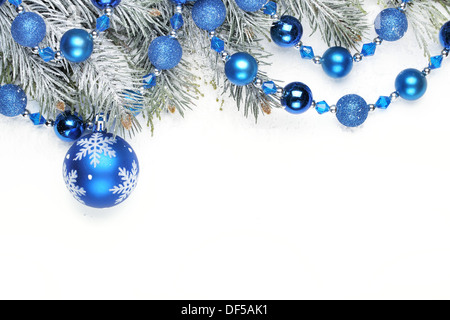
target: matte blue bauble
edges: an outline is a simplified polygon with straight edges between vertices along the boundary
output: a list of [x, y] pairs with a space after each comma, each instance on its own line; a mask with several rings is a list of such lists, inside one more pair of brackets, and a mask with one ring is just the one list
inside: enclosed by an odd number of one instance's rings
[[355, 94], [351, 94], [343, 97], [338, 101], [337, 106], [337, 110], [336, 115], [339, 122], [345, 126], [350, 127], [356, 127], [362, 125], [366, 121], [370, 109], [368, 105], [365, 100], [361, 97]]
[[10, 84], [0, 87], [0, 113], [5, 116], [14, 117], [22, 114], [25, 112], [27, 104], [27, 97], [23, 89], [18, 86]]
[[19, 44], [26, 47], [37, 47], [44, 38], [46, 34], [46, 26], [45, 22], [41, 16], [35, 13], [31, 12], [24, 12], [16, 17], [12, 23], [11, 27], [11, 31], [13, 39]]
[[177, 39], [167, 36], [161, 36], [152, 41], [149, 47], [148, 52], [148, 56], [150, 61], [157, 69], [162, 70], [166, 70], [171, 69], [177, 66], [181, 60], [183, 53], [182, 48]]
[[287, 85], [284, 89], [283, 94], [281, 98], [281, 103], [289, 113], [296, 114], [300, 114], [306, 112], [310, 108], [312, 104], [313, 98], [312, 92], [308, 86], [300, 82], [294, 82]]
[[137, 184], [139, 169], [139, 163], [136, 154], [129, 144], [121, 138], [105, 132], [94, 132], [78, 140], [69, 150], [65, 158], [63, 166], [63, 175], [66, 186], [75, 198], [80, 202], [88, 206], [96, 208], [106, 208], [114, 206], [126, 200], [135, 188]]
[[399, 74], [396, 79], [395, 84], [396, 89], [399, 94], [403, 99], [410, 100], [416, 100], [422, 97], [425, 93], [427, 89], [427, 80], [424, 74], [420, 71], [416, 69], [406, 69]]
[[212, 31], [216, 29], [222, 25], [226, 18], [226, 8], [221, 0], [198, 0], [194, 5], [192, 11], [192, 17], [196, 25], [200, 28], [207, 31]]
[[258, 64], [255, 58], [251, 55], [243, 52], [239, 52], [232, 55], [230, 59], [226, 62], [225, 67], [225, 73], [229, 81], [238, 86], [244, 86], [249, 84], [253, 82], [257, 75], [258, 71]]
[[291, 16], [285, 15], [280, 18], [280, 21], [275, 22], [271, 28], [271, 37], [274, 42], [278, 45], [282, 47], [293, 47], [299, 43], [303, 34], [303, 28], [300, 22], [297, 18]]
[[249, 12], [255, 12], [261, 9], [268, 1], [266, 0], [235, 0], [236, 4], [243, 10]]
[[102, 9], [102, 10], [107, 8], [108, 7], [114, 7], [118, 6], [121, 2], [121, 0], [91, 0], [91, 1], [97, 8]]
[[396, 8], [389, 8], [382, 11], [377, 17], [375, 21], [375, 30], [376, 32], [382, 40], [391, 41], [396, 41], [402, 38], [408, 29], [408, 21], [405, 13]]
[[445, 49], [450, 49], [450, 21], [443, 25], [440, 31], [440, 41], [443, 47], [447, 48]]
[[79, 29], [71, 29], [64, 34], [61, 40], [60, 48], [63, 55], [68, 61], [76, 63], [80, 63], [88, 59], [91, 55], [93, 51], [94, 44], [92, 36], [85, 30]]
[[72, 114], [69, 110], [58, 115], [55, 121], [54, 125], [54, 129], [57, 136], [62, 140], [66, 142], [73, 142], [79, 139], [82, 135], [85, 129], [83, 120], [76, 114]]
[[350, 52], [346, 48], [340, 47], [330, 47], [324, 54], [322, 60], [322, 67], [327, 75], [333, 78], [342, 78], [348, 75], [351, 71], [353, 67], [353, 58]]

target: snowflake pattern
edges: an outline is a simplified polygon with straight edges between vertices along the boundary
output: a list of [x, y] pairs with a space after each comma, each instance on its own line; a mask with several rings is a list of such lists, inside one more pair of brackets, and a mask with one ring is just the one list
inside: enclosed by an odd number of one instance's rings
[[119, 175], [122, 179], [123, 183], [116, 186], [109, 190], [114, 194], [120, 195], [118, 199], [117, 199], [115, 203], [118, 204], [124, 201], [133, 192], [136, 187], [138, 178], [138, 170], [136, 161], [133, 161], [132, 168], [131, 172], [126, 170], [126, 168], [119, 168]]
[[85, 204], [85, 202], [81, 200], [80, 196], [85, 196], [87, 192], [83, 189], [85, 188], [80, 187], [76, 184], [78, 176], [78, 174], [76, 170], [71, 170], [68, 174], [66, 165], [64, 162], [63, 169], [64, 180], [67, 187], [71, 193], [75, 198], [77, 200], [83, 204]]
[[95, 167], [100, 163], [100, 159], [102, 154], [111, 158], [116, 157], [116, 152], [111, 146], [118, 142], [116, 139], [112, 137], [105, 136], [101, 133], [97, 132], [92, 134], [91, 136], [87, 138], [81, 139], [77, 142], [77, 146], [81, 146], [81, 147], [74, 160], [75, 161], [81, 160], [88, 155], [91, 156], [88, 158], [92, 161], [89, 163]]

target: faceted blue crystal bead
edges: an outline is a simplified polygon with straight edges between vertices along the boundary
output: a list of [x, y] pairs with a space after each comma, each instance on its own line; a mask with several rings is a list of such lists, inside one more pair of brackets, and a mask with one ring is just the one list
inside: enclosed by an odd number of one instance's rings
[[16, 6], [19, 6], [22, 2], [22, 0], [9, 0], [10, 3]]
[[376, 44], [374, 43], [366, 43], [368, 44], [364, 44], [362, 49], [361, 54], [364, 56], [373, 56], [375, 54], [376, 48]]
[[430, 69], [437, 69], [441, 67], [443, 59], [443, 56], [441, 55], [437, 56], [435, 56], [430, 58], [430, 63], [429, 65]]
[[271, 95], [276, 93], [277, 92], [277, 88], [276, 84], [272, 81], [267, 81], [263, 83], [262, 88], [263, 92], [267, 95]]
[[211, 49], [212, 49], [219, 53], [223, 52], [225, 47], [224, 41], [219, 38], [215, 36], [211, 39]]
[[144, 88], [147, 89], [149, 89], [155, 86], [156, 84], [157, 77], [156, 74], [152, 73], [149, 74], [143, 77]]
[[97, 19], [96, 29], [100, 32], [103, 32], [109, 29], [110, 27], [110, 18], [106, 15], [104, 15], [100, 17]]
[[176, 13], [170, 20], [171, 25], [174, 30], [178, 30], [179, 29], [184, 25], [184, 21], [181, 13]]
[[316, 103], [316, 110], [319, 114], [323, 114], [328, 112], [330, 111], [330, 107], [325, 101], [321, 101], [321, 102]]
[[269, 1], [263, 8], [264, 15], [265, 14], [272, 16], [276, 14], [277, 12], [277, 4], [275, 2], [271, 1]]
[[301, 57], [304, 59], [310, 60], [314, 58], [314, 52], [312, 47], [308, 46], [301, 46], [300, 51]]
[[30, 115], [29, 114], [29, 118], [33, 124], [37, 126], [38, 125], [42, 125], [46, 123], [46, 119], [39, 113], [34, 113]]
[[380, 96], [376, 103], [375, 104], [376, 107], [382, 109], [387, 109], [391, 103], [391, 99], [389, 97], [385, 96]]
[[55, 57], [55, 52], [52, 48], [48, 47], [47, 48], [41, 49], [40, 49], [38, 53], [39, 53], [40, 57], [46, 62], [48, 62], [54, 59]]

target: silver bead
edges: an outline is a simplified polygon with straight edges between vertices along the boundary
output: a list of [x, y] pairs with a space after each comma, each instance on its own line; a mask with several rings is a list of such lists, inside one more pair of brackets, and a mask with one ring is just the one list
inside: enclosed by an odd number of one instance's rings
[[25, 109], [25, 110], [22, 114], [23, 117], [25, 118], [29, 116], [30, 115], [30, 111], [27, 109]]
[[399, 93], [396, 91], [390, 94], [390, 98], [392, 102], [396, 101], [399, 97]]
[[316, 64], [322, 64], [322, 57], [320, 56], [316, 56], [313, 58], [313, 62]]
[[254, 85], [259, 88], [261, 87], [263, 82], [262, 79], [258, 78], [256, 78], [254, 82]]
[[332, 105], [331, 107], [330, 105], [330, 111], [332, 114], [336, 114], [337, 112], [337, 106], [336, 105]]
[[278, 89], [277, 87], [277, 91], [276, 93], [277, 97], [281, 98], [282, 97], [284, 92], [284, 88], [279, 87]]
[[177, 5], [176, 8], [176, 13], [182, 13], [183, 9], [184, 8], [180, 5]]
[[58, 50], [58, 51], [55, 52], [55, 60], [58, 61], [62, 60], [63, 58], [62, 52]]
[[230, 55], [227, 51], [223, 51], [221, 54], [221, 57], [224, 62], [226, 62], [230, 59]]
[[447, 49], [443, 49], [441, 53], [441, 55], [445, 58], [447, 58], [449, 55], [449, 50]]
[[356, 62], [361, 62], [363, 58], [363, 56], [359, 53], [355, 53], [353, 57], [353, 60]]
[[295, 48], [298, 50], [300, 50], [303, 45], [302, 41], [301, 41], [295, 45]]
[[374, 43], [377, 45], [381, 45], [383, 41], [380, 37], [378, 37], [374, 39], [373, 42]]
[[93, 30], [90, 32], [90, 36], [91, 35], [93, 39], [97, 39], [99, 37], [99, 33], [95, 30]]
[[279, 15], [277, 14], [275, 14], [269, 17], [273, 20], [279, 20]]
[[424, 68], [422, 72], [424, 76], [428, 76], [431, 72], [431, 68], [427, 67], [425, 68]]
[[311, 108], [315, 109], [316, 107], [316, 102], [314, 99], [311, 104]]
[[172, 30], [170, 33], [170, 37], [172, 38], [176, 38], [175, 39], [179, 36], [178, 35], [176, 30]]
[[209, 33], [209, 37], [212, 39], [216, 34], [215, 31], [210, 31]]
[[23, 6], [22, 5], [18, 5], [16, 8], [16, 11], [18, 14], [22, 14], [25, 10]]
[[104, 11], [105, 15], [109, 17], [113, 14], [113, 8], [111, 7], [107, 7]]
[[407, 6], [408, 5], [404, 2], [402, 2], [398, 8], [399, 10], [404, 11], [406, 10]]
[[156, 69], [154, 69], [154, 73], [156, 76], [160, 76], [162, 74], [162, 70]]
[[50, 119], [45, 122], [45, 126], [49, 128], [54, 126], [54, 120]]
[[376, 110], [376, 106], [373, 104], [369, 104], [369, 110], [373, 112], [374, 111]]
[[89, 130], [93, 130], [94, 128], [94, 123], [92, 121], [88, 121], [86, 124], [86, 129]]
[[38, 55], [39, 53], [39, 47], [33, 47], [31, 50], [33, 54]]

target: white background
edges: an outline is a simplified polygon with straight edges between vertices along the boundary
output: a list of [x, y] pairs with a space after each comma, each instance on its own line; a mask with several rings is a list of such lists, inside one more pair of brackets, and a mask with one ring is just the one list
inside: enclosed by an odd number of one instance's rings
[[[146, 130], [130, 141], [140, 157], [141, 171], [139, 187], [128, 201], [115, 209], [99, 211], [80, 206], [66, 190], [61, 175], [63, 157], [70, 146], [57, 140], [51, 129], [33, 127], [28, 120], [0, 118], [0, 200], [0, 298], [89, 299], [313, 299], [450, 298], [450, 207], [448, 195], [450, 178], [449, 67], [447, 62], [429, 77], [429, 89], [424, 98], [414, 103], [399, 101], [385, 111], [375, 111], [361, 128], [351, 130], [341, 127], [332, 114], [320, 116], [314, 111], [297, 117], [279, 109], [255, 122], [244, 117], [229, 99], [222, 110], [216, 100], [218, 92], [207, 86], [201, 88], [205, 95], [193, 112], [187, 112], [186, 117], [168, 114], [158, 123], [154, 137]], [[267, 45], [274, 54], [272, 67], [266, 69], [272, 77], [288, 82], [297, 80], [309, 84], [317, 101], [325, 99], [332, 104], [347, 93], [361, 94], [370, 104], [393, 91], [395, 75], [407, 67], [423, 68], [427, 63], [411, 31], [398, 43], [383, 43], [375, 56], [364, 60], [347, 79], [339, 81], [328, 79], [318, 66], [300, 59], [296, 51]], [[311, 36], [306, 30], [303, 40], [322, 54], [326, 48], [318, 35]], [[380, 10], [375, 6], [368, 6], [371, 21]], [[437, 44], [430, 47], [438, 55], [441, 49]], [[372, 30], [369, 39], [376, 37]]]

